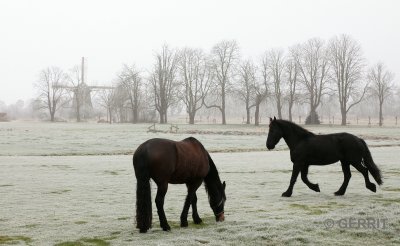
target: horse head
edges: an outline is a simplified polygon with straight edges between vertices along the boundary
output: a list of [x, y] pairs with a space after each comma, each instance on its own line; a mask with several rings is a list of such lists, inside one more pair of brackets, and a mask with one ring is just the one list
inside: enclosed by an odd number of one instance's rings
[[224, 216], [224, 205], [226, 200], [225, 189], [226, 185], [225, 180], [221, 185], [220, 183], [219, 191], [220, 189], [219, 195], [220, 193], [220, 198], [217, 204], [213, 206], [212, 207], [213, 211], [215, 215], [216, 219], [217, 222], [221, 222], [224, 221], [225, 217]]
[[275, 148], [276, 145], [280, 140], [283, 136], [283, 133], [281, 128], [280, 128], [276, 119], [276, 117], [272, 118], [274, 119], [270, 118], [269, 130], [267, 139], [266, 143], [266, 147], [270, 150]]

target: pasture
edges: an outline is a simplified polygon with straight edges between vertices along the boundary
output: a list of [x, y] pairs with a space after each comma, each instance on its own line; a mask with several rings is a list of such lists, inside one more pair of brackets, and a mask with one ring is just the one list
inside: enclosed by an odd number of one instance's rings
[[[382, 171], [384, 183], [375, 194], [366, 189], [362, 175], [353, 168], [351, 170], [353, 175], [345, 195], [339, 198], [333, 195], [343, 182], [343, 175], [339, 164], [310, 168], [309, 179], [320, 186], [321, 192], [316, 194], [298, 179], [291, 198], [280, 197], [289, 184], [292, 166], [286, 144], [281, 140], [276, 151], [267, 151], [265, 145], [267, 126], [258, 127], [241, 125], [179, 125], [178, 133], [168, 133], [169, 125], [157, 126], [161, 133], [147, 133], [148, 124], [133, 125], [129, 124], [110, 125], [87, 123], [57, 123], [7, 122], [0, 125], [0, 244], [43, 245], [247, 245], [327, 244], [342, 245], [357, 244], [378, 245], [400, 244], [400, 169], [399, 165], [400, 139], [400, 128], [334, 127], [322, 126], [307, 128], [316, 133], [350, 132], [364, 138], [370, 147], [373, 158]], [[213, 158], [219, 171], [221, 179], [227, 182], [226, 193], [225, 222], [216, 223], [203, 186], [197, 192], [199, 213], [204, 223], [200, 225], [194, 225], [189, 214], [189, 228], [180, 228], [180, 215], [186, 194], [186, 187], [182, 185], [170, 185], [165, 202], [166, 215], [172, 228], [172, 232], [164, 232], [160, 229], [156, 208], [153, 202], [153, 228], [146, 234], [140, 234], [135, 227], [135, 195], [136, 181], [132, 165], [132, 155], [136, 147], [148, 138], [159, 137], [179, 140], [191, 135], [202, 142]], [[369, 218], [382, 223], [367, 227], [359, 222]], [[152, 184], [152, 199], [154, 200], [156, 186]], [[329, 225], [326, 221], [335, 221], [334, 226]]]

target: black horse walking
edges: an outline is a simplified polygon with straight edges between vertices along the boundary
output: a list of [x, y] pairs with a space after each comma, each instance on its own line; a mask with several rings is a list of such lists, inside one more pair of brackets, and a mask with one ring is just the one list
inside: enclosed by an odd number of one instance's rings
[[152, 206], [150, 184], [150, 178], [152, 178], [158, 187], [155, 201], [161, 226], [164, 231], [170, 230], [165, 214], [163, 206], [169, 183], [174, 184], [186, 184], [188, 192], [180, 218], [182, 227], [188, 227], [187, 217], [190, 204], [192, 207], [192, 216], [195, 224], [200, 224], [202, 221], [199, 216], [197, 210], [197, 200], [196, 191], [204, 180], [206, 190], [208, 194], [210, 205], [215, 215], [217, 221], [224, 221], [224, 205], [226, 200], [225, 191], [225, 182], [221, 183], [219, 175], [215, 165], [209, 154], [200, 142], [194, 138], [190, 137], [178, 142], [165, 139], [151, 139], [141, 144], [135, 152], [133, 156], [133, 164], [137, 181], [137, 188], [136, 217], [137, 227], [141, 233], [145, 233], [151, 227], [152, 219]]
[[369, 171], [376, 181], [381, 186], [382, 182], [381, 172], [374, 162], [370, 152], [364, 140], [348, 133], [341, 133], [322, 135], [317, 135], [291, 122], [283, 120], [277, 120], [274, 116], [274, 119], [270, 118], [269, 132], [266, 144], [268, 149], [273, 149], [282, 137], [287, 144], [290, 150], [290, 155], [293, 167], [289, 188], [281, 195], [285, 197], [290, 197], [298, 175], [301, 171], [301, 178], [306, 185], [312, 190], [319, 192], [320, 190], [318, 184], [314, 184], [309, 181], [307, 176], [309, 165], [327, 165], [340, 161], [344, 175], [344, 181], [341, 187], [333, 194], [338, 195], [344, 195], [351, 177], [350, 166], [351, 164], [364, 176], [366, 188], [376, 193], [376, 185], [370, 182], [368, 174]]

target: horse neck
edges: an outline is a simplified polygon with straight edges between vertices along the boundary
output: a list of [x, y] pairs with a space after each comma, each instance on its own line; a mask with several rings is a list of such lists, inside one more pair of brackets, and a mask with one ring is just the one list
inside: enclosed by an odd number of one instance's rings
[[209, 198], [210, 205], [214, 205], [210, 203], [217, 203], [220, 201], [218, 201], [220, 194], [219, 188], [221, 185], [221, 183], [219, 175], [215, 165], [210, 156], [209, 157], [209, 171], [205, 178], [204, 179], [205, 187], [208, 194]]
[[[283, 131], [283, 137], [289, 148], [290, 149], [294, 148], [301, 141], [305, 138], [314, 134], [304, 129], [299, 126], [295, 125], [292, 123], [286, 122], [288, 123], [281, 123], [281, 127]], [[294, 125], [289, 125], [289, 124], [293, 124]]]

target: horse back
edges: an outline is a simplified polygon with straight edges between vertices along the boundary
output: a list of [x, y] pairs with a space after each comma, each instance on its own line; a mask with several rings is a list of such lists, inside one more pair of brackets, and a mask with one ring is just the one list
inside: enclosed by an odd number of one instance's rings
[[185, 183], [184, 179], [194, 179], [199, 178], [203, 179], [208, 173], [209, 169], [209, 165], [208, 154], [203, 145], [196, 139], [191, 137], [175, 143], [177, 156], [175, 173], [174, 171], [170, 182], [176, 182], [178, 183], [183, 182]]
[[136, 151], [134, 155], [134, 161], [136, 156], [141, 155], [149, 169], [151, 178], [157, 183], [164, 183], [166, 182], [174, 184], [187, 183], [189, 179], [204, 178], [207, 174], [209, 169], [207, 152], [199, 141], [194, 138], [188, 138], [182, 141], [176, 141], [158, 138], [154, 138], [143, 143]]
[[304, 140], [300, 143], [293, 153], [291, 153], [293, 161], [300, 160], [298, 161], [304, 162], [310, 165], [325, 165], [334, 163], [338, 161], [352, 162], [357, 161], [361, 158], [364, 149], [360, 138], [348, 133], [334, 133], [336, 134], [315, 135]]

